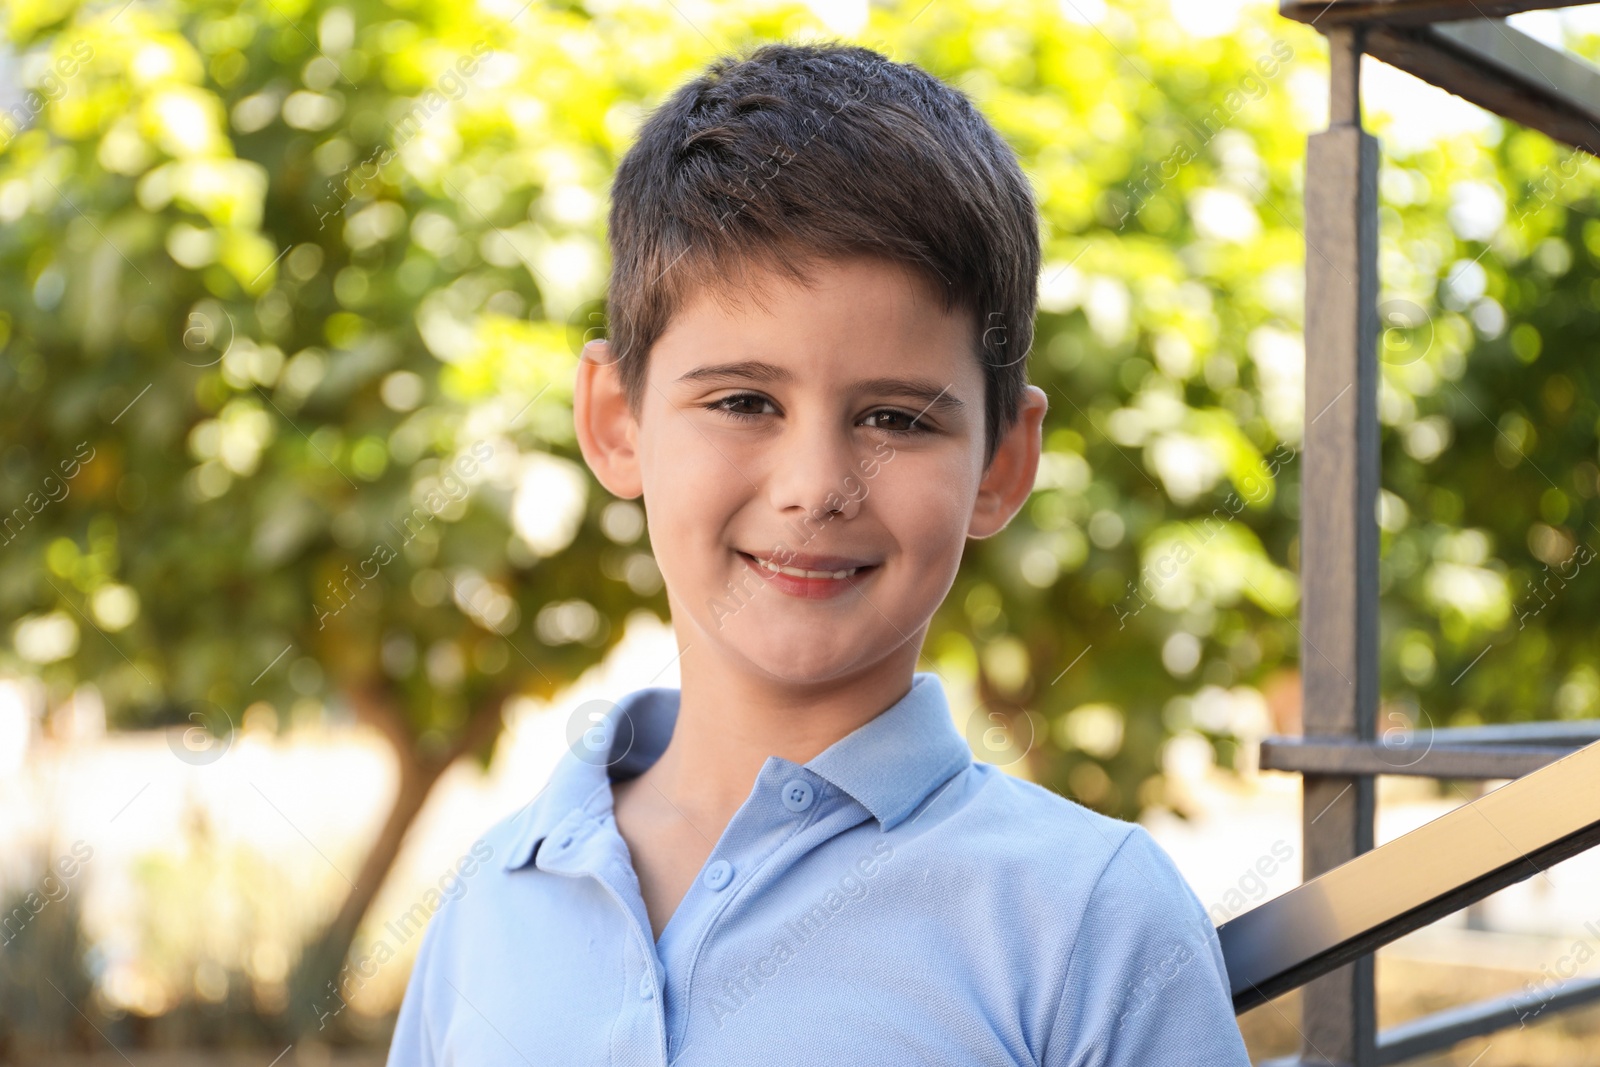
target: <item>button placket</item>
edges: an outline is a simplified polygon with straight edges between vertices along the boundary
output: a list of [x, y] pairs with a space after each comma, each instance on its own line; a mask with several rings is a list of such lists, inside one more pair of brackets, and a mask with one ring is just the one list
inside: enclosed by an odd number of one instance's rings
[[815, 791], [809, 782], [802, 778], [795, 778], [785, 783], [780, 792], [781, 801], [790, 812], [800, 813], [806, 811], [811, 805], [815, 795]]
[[[779, 790], [780, 800], [788, 811], [797, 814], [806, 812], [812, 805], [816, 797], [816, 788], [802, 776], [787, 780]], [[717, 859], [708, 865], [701, 878], [701, 883], [714, 892], [719, 892], [731, 884], [735, 873], [733, 866], [725, 859]]]
[[725, 860], [719, 859], [710, 864], [707, 868], [703, 877], [703, 882], [710, 890], [719, 891], [731, 883], [733, 875], [732, 865]]
[[[695, 997], [696, 970], [703, 962], [700, 952], [713, 934], [719, 916], [736, 902], [722, 891], [736, 884], [747, 887], [774, 858], [785, 856], [819, 819], [831, 819], [839, 812], [835, 806], [821, 804], [827, 787], [806, 777], [809, 769], [771, 756], [746, 807], [740, 809], [713, 851], [740, 856], [740, 867], [718, 857], [705, 867], [697, 883], [711, 892], [703, 897], [691, 889], [683, 904], [693, 899], [703, 909], [692, 925], [675, 916], [659, 946], [664, 969], [673, 975], [673, 988], [681, 992], [675, 1007], [660, 1001], [666, 1016], [669, 1056], [686, 1031], [692, 1011], [687, 1002]], [[815, 848], [818, 842], [812, 834], [804, 849]], [[782, 808], [771, 804], [775, 792]]]
[[[798, 815], [811, 807], [816, 796], [816, 789], [805, 778], [798, 777], [787, 780], [779, 790], [780, 799], [787, 810]], [[717, 859], [708, 865], [701, 878], [701, 883], [714, 892], [719, 892], [732, 883], [735, 872], [734, 868], [727, 860]]]
[[586, 828], [581, 818], [569, 817], [558, 824], [544, 840], [538, 850], [538, 866], [542, 869], [554, 870], [560, 873], [567, 873], [567, 869], [580, 849], [586, 834]]

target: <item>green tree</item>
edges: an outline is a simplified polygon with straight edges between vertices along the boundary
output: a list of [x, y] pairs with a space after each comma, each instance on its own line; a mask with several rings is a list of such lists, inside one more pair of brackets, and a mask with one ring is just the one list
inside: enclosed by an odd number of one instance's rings
[[[0, 559], [15, 652], [60, 690], [82, 678], [98, 679], [121, 724], [194, 723], [215, 735], [181, 759], [217, 759], [247, 704], [320, 697], [376, 727], [392, 746], [401, 774], [395, 803], [341, 908], [302, 960], [290, 1003], [301, 1014], [341, 965], [357, 927], [435, 779], [456, 757], [488, 754], [508, 694], [551, 695], [607, 651], [629, 606], [665, 607], [633, 504], [608, 512], [584, 480], [570, 431], [571, 336], [566, 320], [589, 289], [539, 288], [535, 250], [559, 244], [568, 258], [593, 252], [593, 228], [546, 215], [545, 194], [601, 174], [611, 147], [600, 124], [606, 94], [585, 96], [528, 145], [513, 143], [534, 77], [575, 76], [583, 59], [560, 46], [577, 25], [564, 13], [530, 8], [517, 23], [484, 23], [445, 3], [397, 14], [382, 6], [273, 3], [10, 7], [12, 41], [59, 79], [38, 122], [8, 138], [0, 167], [7, 198], [0, 256], [13, 279], [4, 296], [6, 470], [16, 490]], [[564, 264], [563, 281], [594, 284], [595, 272]]]

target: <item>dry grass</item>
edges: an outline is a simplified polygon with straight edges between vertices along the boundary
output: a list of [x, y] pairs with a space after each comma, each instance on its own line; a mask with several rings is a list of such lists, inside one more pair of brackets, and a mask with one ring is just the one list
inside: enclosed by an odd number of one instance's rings
[[[137, 1067], [272, 1067], [383, 1067], [387, 1049], [378, 1049], [359, 1052], [332, 1051], [323, 1046], [307, 1045], [292, 1048], [278, 1060], [272, 1059], [280, 1050], [152, 1051], [130, 1050]], [[53, 1054], [46, 1060], [17, 1061], [16, 1067], [124, 1067], [131, 1061], [115, 1051], [109, 1049], [103, 1053], [85, 1056]]]

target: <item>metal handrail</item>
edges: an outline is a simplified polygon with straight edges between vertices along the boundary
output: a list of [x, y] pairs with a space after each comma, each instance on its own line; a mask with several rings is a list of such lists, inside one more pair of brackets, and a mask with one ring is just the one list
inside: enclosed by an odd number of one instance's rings
[[1568, 1010], [1600, 1000], [1600, 976], [1561, 981], [1545, 989], [1528, 990], [1443, 1010], [1381, 1031], [1377, 1038], [1377, 1064], [1384, 1065], [1400, 1063], [1450, 1046], [1462, 1041], [1526, 1023], [1541, 1015]]
[[1600, 745], [1599, 741], [1517, 779], [1390, 842], [1359, 855], [1288, 892], [1221, 925], [1217, 931], [1228, 970], [1235, 1010], [1242, 1012], [1304, 984], [1506, 886], [1535, 875], [1548, 866], [1600, 843]]
[[1518, 778], [1600, 739], [1600, 720], [1567, 720], [1485, 725], [1434, 729], [1371, 741], [1339, 736], [1267, 737], [1261, 741], [1258, 764], [1259, 768], [1325, 775], [1396, 775], [1472, 779]]

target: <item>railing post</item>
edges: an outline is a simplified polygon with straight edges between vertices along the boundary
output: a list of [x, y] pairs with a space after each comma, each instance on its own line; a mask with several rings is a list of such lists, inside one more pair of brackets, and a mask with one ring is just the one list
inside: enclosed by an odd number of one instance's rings
[[[1305, 433], [1302, 464], [1301, 533], [1303, 723], [1305, 735], [1373, 739], [1378, 695], [1378, 607], [1377, 244], [1377, 140], [1361, 128], [1359, 73], [1365, 27], [1357, 24], [1327, 27], [1331, 69], [1329, 129], [1309, 136], [1306, 169]], [[1302, 1061], [1368, 1067], [1375, 1063], [1375, 999], [1373, 959], [1368, 956], [1308, 984], [1302, 991]], [[1303, 780], [1303, 874], [1308, 880], [1373, 847], [1374, 783], [1372, 776], [1306, 775]]]

